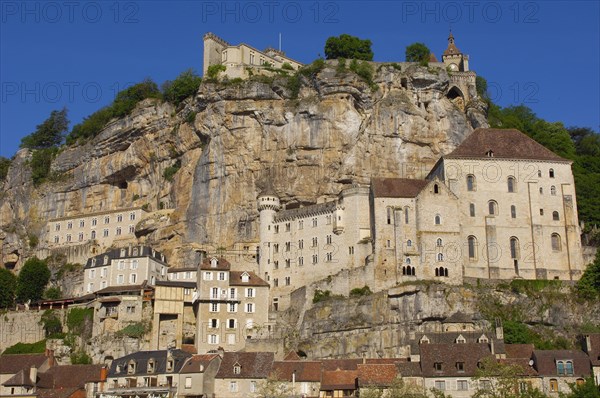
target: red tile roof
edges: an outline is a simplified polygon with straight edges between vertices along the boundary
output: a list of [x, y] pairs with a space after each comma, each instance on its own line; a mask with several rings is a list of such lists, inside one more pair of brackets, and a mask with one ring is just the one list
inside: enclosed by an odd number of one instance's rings
[[23, 369], [28, 369], [32, 366], [38, 368], [44, 364], [49, 358], [43, 354], [17, 354], [13, 355], [4, 355], [0, 356], [0, 374], [15, 374]]
[[[227, 378], [240, 379], [266, 379], [270, 374], [274, 359], [274, 353], [270, 352], [225, 352], [221, 364], [215, 378], [223, 379]], [[236, 364], [241, 367], [239, 375], [234, 373], [234, 367]]]
[[593, 366], [600, 366], [600, 333], [596, 333], [594, 334], [590, 334], [588, 335], [590, 340], [591, 345], [591, 349], [588, 353], [590, 359]]
[[277, 361], [273, 363], [273, 367], [271, 371], [272, 376], [279, 380], [286, 381], [292, 381], [294, 372], [295, 374], [295, 380], [299, 382], [319, 382], [321, 379], [321, 362], [317, 361], [304, 361], [301, 360], [297, 361]]
[[[269, 286], [269, 284], [254, 273], [253, 272], [241, 271], [230, 271], [229, 282], [229, 286]], [[246, 272], [249, 276], [248, 282], [242, 282], [242, 273]]]
[[534, 348], [534, 344], [505, 344], [505, 350], [507, 358], [525, 358], [530, 359], [532, 355]]
[[33, 387], [37, 380], [32, 380], [29, 376], [29, 369], [22, 369], [13, 376], [3, 383], [2, 385], [9, 387], [22, 386], [29, 387]]
[[[427, 377], [444, 376], [450, 376], [454, 377], [465, 376], [473, 376], [478, 368], [476, 364], [485, 358], [492, 356], [488, 344], [482, 343], [457, 343], [453, 344], [420, 344], [421, 367], [423, 376]], [[435, 369], [435, 363], [441, 363], [442, 369], [439, 371]], [[462, 363], [462, 370], [459, 368], [458, 363]]]
[[40, 398], [86, 398], [86, 392], [83, 388], [79, 388], [75, 387], [76, 388], [68, 388], [46, 389], [37, 389], [37, 397]]
[[342, 390], [347, 390], [356, 389], [356, 386], [358, 374], [358, 370], [335, 370], [333, 371], [323, 371], [322, 374], [321, 387], [321, 391]]
[[412, 198], [416, 197], [427, 184], [429, 181], [425, 180], [402, 178], [373, 178], [371, 182], [371, 187], [374, 197]]
[[454, 158], [489, 158], [487, 152], [492, 151], [494, 158], [529, 160], [543, 160], [563, 162], [569, 161], [557, 155], [525, 134], [515, 129], [479, 128], [473, 131], [453, 152], [443, 157], [447, 159]]
[[61, 388], [84, 387], [85, 383], [94, 382], [99, 382], [103, 381], [101, 377], [101, 370], [104, 365], [64, 365], [62, 366], [56, 366], [49, 368], [46, 372], [38, 374], [40, 379], [38, 386], [41, 388]]
[[370, 386], [385, 387], [390, 386], [398, 374], [398, 370], [395, 364], [358, 364], [358, 382], [359, 386]]

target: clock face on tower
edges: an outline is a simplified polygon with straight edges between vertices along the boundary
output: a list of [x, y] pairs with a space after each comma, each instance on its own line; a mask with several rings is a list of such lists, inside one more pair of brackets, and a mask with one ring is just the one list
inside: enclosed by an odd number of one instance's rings
[[456, 71], [458, 70], [458, 66], [454, 63], [451, 63], [449, 66], [450, 70], [452, 71]]

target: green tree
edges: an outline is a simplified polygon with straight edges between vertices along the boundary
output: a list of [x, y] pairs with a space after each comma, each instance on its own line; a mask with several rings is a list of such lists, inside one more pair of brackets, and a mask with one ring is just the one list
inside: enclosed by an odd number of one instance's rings
[[280, 380], [279, 375], [275, 374], [268, 377], [268, 378], [258, 383], [256, 391], [254, 395], [255, 398], [287, 398], [293, 396], [293, 392], [291, 386], [286, 382]]
[[61, 111], [56, 110], [52, 111], [49, 117], [44, 122], [37, 126], [35, 131], [22, 139], [20, 145], [22, 148], [37, 149], [42, 149], [60, 146], [63, 140], [64, 135], [68, 130], [69, 121], [67, 118], [67, 109], [64, 107]]
[[50, 271], [44, 260], [41, 260], [36, 257], [32, 257], [26, 261], [17, 278], [16, 290], [17, 300], [20, 302], [25, 302], [29, 300], [33, 302], [39, 301], [42, 297], [45, 288], [50, 278]]
[[0, 156], [0, 182], [2, 182], [6, 180], [10, 166], [11, 163], [10, 159]]
[[0, 268], [0, 308], [7, 308], [11, 307], [14, 303], [16, 288], [15, 290], [17, 277], [10, 271], [4, 268]]
[[594, 262], [588, 265], [579, 281], [577, 282], [576, 286], [576, 290], [579, 296], [587, 299], [591, 299], [600, 298], [600, 250], [598, 250], [595, 258]]
[[41, 149], [33, 151], [29, 164], [31, 168], [31, 174], [32, 180], [35, 186], [37, 186], [44, 182], [50, 176], [51, 170], [51, 163], [57, 154], [58, 148], [54, 147], [49, 148]]
[[336, 59], [341, 58], [363, 60], [368, 61], [372, 61], [373, 57], [373, 53], [371, 49], [372, 43], [369, 39], [361, 39], [357, 37], [346, 34], [342, 34], [337, 37], [332, 36], [328, 38], [326, 42], [324, 51], [327, 59]]
[[46, 310], [42, 315], [40, 321], [44, 328], [46, 337], [50, 337], [62, 333], [62, 324], [59, 318], [53, 310]]
[[488, 85], [487, 80], [482, 76], [477, 75], [479, 76], [476, 76], [476, 90], [479, 97], [485, 100], [489, 100]]
[[60, 288], [61, 287], [49, 287], [44, 293], [44, 298], [47, 299], [52, 300], [56, 300], [62, 298], [62, 292]]
[[163, 82], [162, 88], [163, 96], [165, 100], [172, 103], [177, 106], [184, 100], [197, 92], [202, 80], [193, 69], [188, 69], [180, 74], [175, 80]]
[[482, 360], [482, 366], [477, 370], [473, 379], [477, 385], [473, 398], [542, 398], [546, 397], [542, 392], [535, 388], [529, 387], [522, 390], [518, 384], [522, 381], [528, 385], [524, 378], [525, 371], [521, 366], [514, 364], [507, 364], [501, 363], [491, 356]]
[[410, 45], [406, 47], [405, 52], [405, 56], [406, 62], [418, 62], [427, 66], [431, 52], [427, 46], [423, 43], [418, 42]]
[[585, 382], [583, 384], [569, 383], [570, 392], [566, 394], [561, 392], [559, 394], [560, 398], [600, 398], [600, 391], [599, 387], [595, 383], [593, 377], [585, 378]]

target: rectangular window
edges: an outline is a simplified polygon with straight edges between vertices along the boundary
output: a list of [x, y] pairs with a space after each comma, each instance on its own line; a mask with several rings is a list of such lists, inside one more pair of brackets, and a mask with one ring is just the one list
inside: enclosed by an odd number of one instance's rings
[[247, 288], [246, 291], [246, 297], [249, 298], [253, 298], [254, 296], [254, 289], [252, 288]]
[[83, 241], [84, 237], [84, 233], [80, 232], [78, 237], [79, 239], [79, 241]]
[[104, 219], [104, 224], [109, 224], [110, 222], [110, 217], [108, 216], [107, 215]]
[[230, 297], [231, 299], [235, 299], [237, 295], [237, 293], [236, 295], [237, 291], [236, 288], [230, 288]]
[[291, 284], [291, 278], [289, 277], [285, 277], [285, 285], [288, 286]]
[[129, 219], [132, 221], [133, 221], [137, 218], [136, 217], [135, 213], [131, 212], [133, 213], [130, 213], [130, 215]]
[[72, 229], [73, 225], [73, 224], [70, 220], [67, 224], [67, 229], [70, 229], [68, 230]]
[[92, 220], [92, 226], [96, 226], [97, 224], [97, 220], [98, 219], [94, 218]]
[[468, 390], [468, 381], [466, 380], [458, 380], [457, 383], [457, 390], [464, 391]]
[[130, 225], [129, 228], [129, 233], [134, 233], [135, 231], [135, 227], [134, 225]]
[[130, 268], [133, 270], [136, 270], [138, 267], [138, 260], [132, 260]]
[[117, 283], [119, 284], [123, 284], [124, 282], [124, 276], [125, 275], [121, 274], [117, 276]]
[[186, 377], [185, 380], [185, 388], [187, 389], [191, 389], [192, 385], [192, 377]]
[[227, 326], [227, 328], [232, 329], [236, 328], [235, 327], [235, 319], [228, 319]]
[[137, 281], [137, 274], [133, 273], [134, 274], [130, 274], [130, 282], [131, 284], [135, 284]]
[[218, 299], [219, 297], [219, 289], [217, 287], [213, 287], [211, 290], [211, 299]]
[[117, 222], [122, 222], [123, 218], [122, 214], [118, 214], [120, 215], [117, 215]]
[[96, 271], [95, 269], [91, 269], [89, 275], [92, 280], [93, 278], [94, 280]]
[[219, 312], [219, 303], [210, 303], [210, 312]]
[[209, 344], [218, 344], [219, 342], [219, 336], [216, 334], [212, 334], [208, 336], [209, 338]]
[[[237, 381], [230, 381], [229, 387], [229, 391], [232, 392], [238, 392]], [[251, 56], [252, 58], [253, 60], [253, 56]], [[251, 62], [252, 64], [252, 61]]]
[[445, 386], [445, 381], [443, 380], [436, 380], [435, 383], [435, 388], [441, 391], [445, 391], [446, 387]]
[[109, 235], [109, 231], [108, 229], [104, 229], [103, 232], [103, 237], [108, 237]]
[[228, 308], [228, 312], [233, 313], [237, 312], [237, 303], [229, 303]]
[[246, 312], [249, 313], [253, 313], [254, 311], [254, 304], [252, 303], [247, 303], [246, 306]]
[[226, 276], [225, 272], [219, 272], [218, 276], [218, 280], [222, 281], [226, 280]]
[[56, 223], [58, 224], [55, 224], [55, 231], [60, 231], [60, 223]]
[[212, 281], [212, 272], [205, 272], [204, 275], [204, 280], [210, 281], [211, 279]]
[[101, 272], [101, 277], [104, 278], [107, 276], [107, 270], [109, 270], [105, 267], [103, 268], [102, 268], [100, 272]]

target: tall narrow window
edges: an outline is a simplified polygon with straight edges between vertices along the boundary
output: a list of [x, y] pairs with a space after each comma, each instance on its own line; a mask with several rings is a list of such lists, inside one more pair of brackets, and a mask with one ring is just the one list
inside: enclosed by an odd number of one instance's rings
[[443, 246], [443, 242], [441, 238], [438, 238], [436, 242], [436, 245], [439, 247]]
[[508, 192], [515, 192], [515, 181], [514, 177], [510, 176], [509, 178], [508, 176], [507, 182]]
[[497, 215], [498, 213], [497, 204], [496, 202], [492, 200], [493, 201], [489, 201], [488, 204], [489, 215]]
[[513, 205], [511, 205], [511, 218], [516, 218], [516, 207]]
[[434, 221], [435, 221], [435, 225], [440, 225], [441, 223], [441, 217], [440, 215], [436, 215]]
[[517, 238], [515, 237], [511, 237], [510, 240], [510, 250], [511, 258], [514, 259], [518, 259], [519, 257], [519, 243]]
[[556, 233], [553, 233], [551, 236], [551, 246], [553, 251], [560, 251], [561, 249], [561, 244], [560, 235]]
[[469, 212], [471, 217], [475, 217], [475, 205], [474, 203], [470, 203], [469, 208]]
[[409, 222], [409, 207], [405, 207], [404, 209], [405, 217], [405, 224], [408, 224]]
[[470, 191], [474, 191], [475, 189], [475, 177], [472, 175], [467, 175], [466, 180], [467, 186], [467, 190]]
[[559, 221], [559, 215], [558, 211], [553, 211], [552, 216], [554, 221]]
[[387, 209], [387, 223], [388, 225], [391, 224], [392, 214], [392, 210], [389, 206]]
[[554, 169], [550, 168], [552, 169], [549, 169], [549, 176], [550, 178], [554, 178], [555, 176]]
[[555, 196], [556, 194], [556, 188], [553, 184], [553, 186], [551, 186], [550, 191], [551, 195]]
[[469, 236], [468, 239], [468, 255], [470, 259], [475, 259], [476, 257], [476, 247], [477, 241], [475, 237], [473, 236]]
[[434, 184], [434, 192], [435, 194], [439, 194], [439, 188], [438, 184]]

